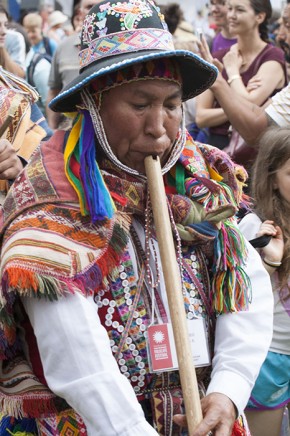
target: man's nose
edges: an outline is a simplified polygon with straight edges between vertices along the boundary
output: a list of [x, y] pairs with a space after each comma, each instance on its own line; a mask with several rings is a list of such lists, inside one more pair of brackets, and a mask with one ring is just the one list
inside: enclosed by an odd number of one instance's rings
[[165, 123], [166, 117], [166, 113], [163, 107], [155, 107], [157, 108], [152, 108], [147, 115], [145, 127], [145, 133], [152, 136], [157, 139], [164, 135], [166, 132]]

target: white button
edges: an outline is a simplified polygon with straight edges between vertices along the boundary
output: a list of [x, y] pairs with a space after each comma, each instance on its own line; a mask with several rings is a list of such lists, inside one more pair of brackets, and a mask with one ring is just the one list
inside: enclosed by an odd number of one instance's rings
[[114, 328], [117, 328], [119, 326], [119, 322], [118, 321], [114, 321], [112, 324]]
[[105, 306], [109, 305], [109, 301], [106, 297], [104, 300], [103, 298], [103, 302], [102, 300], [104, 306]]
[[118, 331], [118, 332], [122, 333], [124, 331], [124, 327], [121, 325], [119, 325], [117, 329]]
[[132, 340], [129, 336], [126, 340], [127, 345], [128, 344], [131, 344], [132, 342]]
[[125, 287], [127, 287], [129, 283], [128, 280], [123, 280], [122, 282], [122, 286]]
[[106, 320], [105, 323], [106, 327], [107, 325], [108, 327], [112, 325], [112, 321], [110, 320]]
[[118, 272], [123, 272], [125, 268], [124, 267], [123, 265], [119, 265], [118, 270], [120, 271]]
[[138, 356], [139, 352], [138, 350], [134, 350], [132, 353], [133, 356]]

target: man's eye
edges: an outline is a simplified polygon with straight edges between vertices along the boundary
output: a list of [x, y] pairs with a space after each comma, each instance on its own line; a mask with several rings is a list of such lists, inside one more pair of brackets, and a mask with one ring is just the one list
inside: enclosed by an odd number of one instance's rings
[[166, 106], [168, 110], [173, 111], [177, 109], [178, 105], [174, 104], [170, 104], [166, 105]]
[[146, 104], [133, 104], [133, 107], [137, 110], [143, 110], [146, 106]]

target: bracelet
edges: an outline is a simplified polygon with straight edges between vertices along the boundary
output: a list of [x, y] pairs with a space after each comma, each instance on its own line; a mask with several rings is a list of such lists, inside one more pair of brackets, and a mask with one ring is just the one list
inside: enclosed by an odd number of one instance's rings
[[241, 79], [241, 78], [240, 74], [236, 74], [232, 76], [227, 80], [227, 81], [229, 85], [236, 79]]
[[275, 268], [279, 267], [282, 263], [281, 261], [276, 261], [278, 262], [267, 260], [269, 259], [263, 258], [263, 262], [268, 266]]

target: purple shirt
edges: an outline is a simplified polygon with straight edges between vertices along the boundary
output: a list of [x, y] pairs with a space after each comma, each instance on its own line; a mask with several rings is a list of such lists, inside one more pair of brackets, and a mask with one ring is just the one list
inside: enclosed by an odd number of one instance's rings
[[211, 52], [213, 53], [219, 50], [224, 49], [230, 48], [233, 44], [237, 42], [237, 39], [235, 38], [225, 38], [220, 32], [213, 38], [212, 43]]

